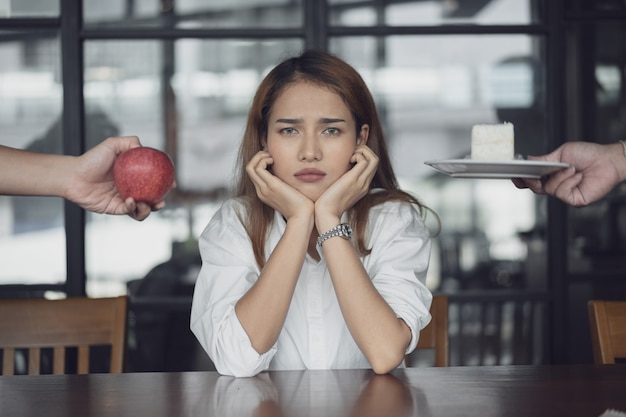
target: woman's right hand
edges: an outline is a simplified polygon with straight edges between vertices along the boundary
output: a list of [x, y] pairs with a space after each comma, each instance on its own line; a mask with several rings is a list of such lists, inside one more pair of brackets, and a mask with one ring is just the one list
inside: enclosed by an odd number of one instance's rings
[[314, 202], [312, 201], [299, 191], [287, 184], [276, 176], [267, 168], [273, 164], [273, 160], [268, 151], [259, 151], [250, 161], [246, 167], [246, 172], [255, 186], [257, 195], [261, 201], [279, 212], [288, 220], [292, 217], [299, 215], [312, 217], [314, 212]]

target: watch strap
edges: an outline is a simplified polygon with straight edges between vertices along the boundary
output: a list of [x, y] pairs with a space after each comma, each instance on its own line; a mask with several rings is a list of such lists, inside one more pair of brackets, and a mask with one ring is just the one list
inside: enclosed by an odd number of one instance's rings
[[351, 239], [352, 230], [349, 224], [345, 223], [342, 223], [324, 233], [317, 238], [317, 246], [321, 248], [324, 241], [334, 237], [341, 237], [347, 239]]

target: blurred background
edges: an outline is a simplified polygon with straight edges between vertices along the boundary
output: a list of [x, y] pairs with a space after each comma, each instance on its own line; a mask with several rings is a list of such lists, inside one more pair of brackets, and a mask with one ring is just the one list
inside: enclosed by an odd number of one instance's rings
[[[135, 371], [213, 369], [189, 330], [189, 313], [194, 283], [200, 264], [196, 240], [221, 202], [230, 195], [235, 158], [251, 99], [261, 78], [281, 60], [306, 48], [321, 48], [337, 54], [359, 70], [375, 96], [401, 187], [415, 195], [439, 215], [443, 228], [434, 243], [428, 282], [431, 291], [450, 295], [450, 365], [565, 363], [592, 363], [585, 303], [591, 298], [622, 299], [626, 296], [626, 190], [618, 188], [605, 200], [583, 209], [568, 208], [556, 200], [516, 189], [509, 180], [454, 179], [436, 172], [423, 162], [468, 156], [473, 124], [513, 122], [517, 155], [544, 154], [569, 139], [608, 143], [626, 138], [626, 46], [626, 0], [107, 0], [0, 0], [0, 144], [47, 153], [80, 154], [111, 135], [138, 135], [143, 144], [167, 151], [176, 163], [178, 188], [168, 195], [167, 207], [140, 223], [128, 218], [87, 213], [62, 199], [0, 196], [0, 298], [131, 295], [128, 370]], [[432, 215], [427, 221], [434, 231], [437, 225]]]

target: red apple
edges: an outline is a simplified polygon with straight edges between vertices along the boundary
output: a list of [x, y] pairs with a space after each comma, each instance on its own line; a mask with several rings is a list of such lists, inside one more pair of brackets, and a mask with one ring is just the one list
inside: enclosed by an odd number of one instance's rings
[[148, 147], [137, 147], [124, 152], [117, 158], [113, 168], [114, 181], [119, 193], [124, 199], [131, 197], [138, 202], [143, 202], [152, 205], [162, 200], [171, 188], [174, 181], [174, 166], [170, 157], [162, 151]]

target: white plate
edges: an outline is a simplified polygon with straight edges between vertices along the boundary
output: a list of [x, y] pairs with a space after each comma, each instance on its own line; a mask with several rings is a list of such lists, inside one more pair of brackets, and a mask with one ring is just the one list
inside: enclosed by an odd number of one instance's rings
[[540, 178], [569, 166], [565, 163], [538, 161], [521, 160], [503, 161], [487, 161], [467, 159], [453, 159], [449, 160], [427, 161], [424, 163], [443, 173], [456, 178], [483, 178], [500, 179], [523, 178]]

